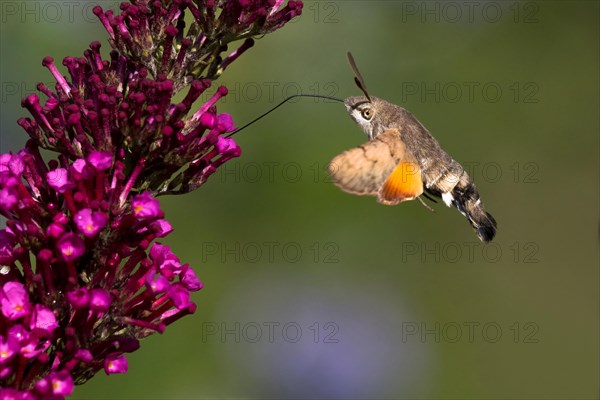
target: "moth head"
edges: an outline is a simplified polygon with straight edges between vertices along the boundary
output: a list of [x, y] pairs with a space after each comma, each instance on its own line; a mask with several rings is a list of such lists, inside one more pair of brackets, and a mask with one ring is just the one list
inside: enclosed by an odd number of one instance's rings
[[386, 102], [372, 96], [368, 98], [365, 96], [358, 96], [354, 97], [349, 97], [343, 101], [350, 116], [363, 130], [370, 140], [377, 137], [379, 133], [383, 131], [387, 128], [384, 124], [385, 118], [385, 106]]
[[360, 126], [370, 139], [375, 138], [381, 131], [379, 114], [383, 101], [369, 95], [367, 88], [354, 59], [349, 51], [347, 55], [351, 68], [354, 73], [354, 80], [357, 86], [364, 94], [364, 96], [351, 97], [344, 100], [345, 105], [352, 119]]

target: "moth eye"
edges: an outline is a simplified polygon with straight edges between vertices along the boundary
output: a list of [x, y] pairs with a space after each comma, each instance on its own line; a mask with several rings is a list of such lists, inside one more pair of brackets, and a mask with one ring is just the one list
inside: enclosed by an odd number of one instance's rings
[[361, 113], [362, 117], [367, 120], [370, 120], [373, 116], [373, 112], [371, 108], [367, 108], [361, 111]]

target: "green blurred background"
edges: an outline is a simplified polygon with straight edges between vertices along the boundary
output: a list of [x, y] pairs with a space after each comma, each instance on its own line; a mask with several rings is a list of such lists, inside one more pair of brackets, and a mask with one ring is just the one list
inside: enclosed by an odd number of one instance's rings
[[[487, 208], [499, 222], [499, 235], [491, 245], [481, 246], [462, 215], [438, 202], [435, 215], [414, 202], [395, 207], [380, 206], [374, 199], [347, 195], [326, 181], [326, 165], [333, 156], [366, 140], [340, 104], [306, 98], [287, 105], [237, 136], [244, 153], [216, 173], [203, 188], [187, 196], [162, 198], [163, 209], [176, 230], [166, 241], [183, 260], [192, 264], [206, 287], [194, 296], [199, 306], [196, 314], [143, 341], [141, 350], [129, 356], [130, 371], [124, 376], [98, 376], [75, 391], [74, 399], [122, 398], [189, 399], [230, 398], [596, 398], [599, 394], [599, 276], [598, 271], [599, 133], [599, 2], [580, 1], [496, 2], [307, 1], [302, 18], [265, 37], [227, 70], [221, 80], [232, 91], [219, 110], [231, 113], [239, 126], [297, 91], [346, 97], [359, 94], [344, 54], [352, 50], [371, 93], [412, 111], [455, 159], [465, 164], [477, 183]], [[27, 137], [14, 121], [25, 113], [19, 102], [40, 81], [55, 84], [40, 62], [44, 56], [80, 55], [90, 41], [101, 40], [107, 50], [106, 35], [91, 13], [91, 2], [27, 2], [16, 2], [17, 14], [1, 6], [1, 152], [21, 149]], [[43, 4], [56, 4], [60, 14]], [[105, 9], [118, 2], [102, 2]]]

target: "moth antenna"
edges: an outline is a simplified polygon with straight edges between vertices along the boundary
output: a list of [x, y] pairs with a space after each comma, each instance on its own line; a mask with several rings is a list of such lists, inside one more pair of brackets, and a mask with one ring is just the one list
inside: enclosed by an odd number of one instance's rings
[[361, 90], [365, 95], [369, 101], [370, 103], [371, 99], [369, 95], [365, 84], [361, 74], [360, 73], [357, 67], [354, 59], [350, 51], [348, 51], [347, 54], [348, 60], [353, 71], [355, 75], [354, 79], [356, 84]]
[[428, 205], [422, 200], [420, 196], [418, 196], [417, 199], [425, 208], [434, 213], [435, 213], [435, 210]]
[[297, 94], [288, 97], [275, 106], [239, 128], [224, 137], [230, 137], [263, 118], [290, 100], [299, 97], [305, 97], [320, 98], [337, 101], [338, 102], [344, 102], [344, 100], [336, 97], [322, 95], [304, 94]]

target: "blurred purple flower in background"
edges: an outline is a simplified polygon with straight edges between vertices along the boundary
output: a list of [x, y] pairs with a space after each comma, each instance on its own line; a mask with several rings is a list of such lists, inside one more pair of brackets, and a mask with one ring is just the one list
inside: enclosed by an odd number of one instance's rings
[[[121, 15], [96, 7], [94, 11], [109, 34], [112, 49], [109, 59], [102, 59], [99, 42], [92, 42], [82, 57], [67, 57], [62, 61], [70, 77], [63, 76], [50, 56], [42, 61], [57, 81], [54, 91], [40, 83], [37, 87], [46, 101], [32, 93], [21, 102], [33, 117], [17, 121], [30, 137], [25, 148], [16, 154], [0, 154], [0, 215], [6, 218], [6, 228], [0, 231], [0, 399], [64, 398], [72, 393], [74, 385], [84, 383], [102, 369], [109, 375], [128, 371], [126, 354], [138, 349], [140, 339], [156, 332], [163, 333], [166, 326], [197, 309], [189, 294], [203, 287], [190, 265], [182, 263], [169, 247], [156, 241], [173, 231], [162, 212], [156, 195], [187, 193], [200, 187], [219, 166], [242, 152], [233, 139], [222, 136], [235, 129], [231, 115], [217, 112], [216, 102], [228, 92], [222, 85], [198, 110], [192, 110], [193, 104], [234, 60], [253, 45], [253, 36], [270, 33], [301, 13], [302, 2], [275, 0], [161, 0], [133, 0], [121, 4]], [[40, 148], [58, 153], [57, 159], [44, 160]], [[244, 38], [238, 49], [228, 53], [227, 44]], [[173, 96], [185, 89], [183, 101], [173, 104]], [[192, 16], [186, 30], [186, 11]]]

